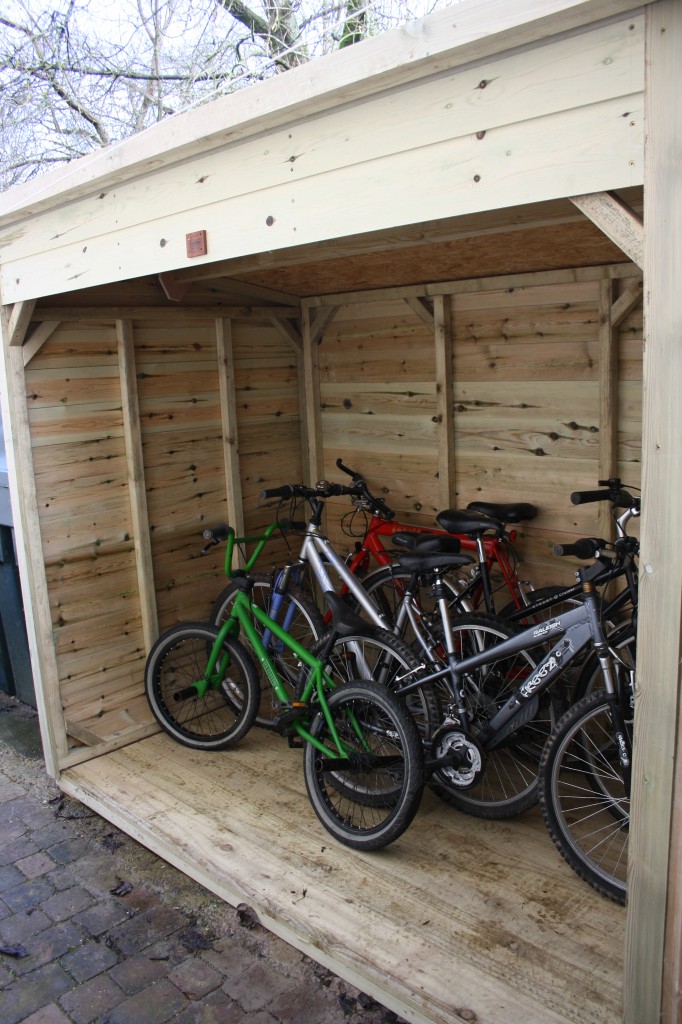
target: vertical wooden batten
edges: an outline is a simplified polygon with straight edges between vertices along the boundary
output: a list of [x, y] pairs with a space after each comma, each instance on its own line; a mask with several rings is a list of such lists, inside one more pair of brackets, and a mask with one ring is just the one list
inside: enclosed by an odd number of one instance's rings
[[17, 556], [24, 599], [25, 617], [46, 768], [51, 777], [58, 777], [60, 761], [69, 750], [61, 702], [59, 673], [56, 660], [37, 501], [26, 390], [24, 362], [21, 347], [11, 346], [10, 315], [7, 307], [3, 306], [1, 312], [3, 351], [0, 386], [4, 411], [3, 422]]
[[662, 0], [646, 10], [645, 277], [645, 337], [643, 413], [643, 503], [637, 661], [638, 673], [632, 794], [633, 811], [629, 845], [629, 900], [626, 935], [625, 1018], [627, 1024], [660, 1021], [670, 1024], [679, 1021], [682, 953], [682, 808], [679, 797], [682, 787], [680, 712], [682, 597], [682, 546], [678, 543], [682, 471], [682, 406], [679, 399], [682, 382], [682, 249], [682, 194], [678, 183], [682, 158], [682, 105], [679, 92], [679, 70], [682, 65], [682, 7], [677, 0]]
[[307, 477], [307, 483], [311, 485], [324, 476], [323, 442], [321, 416], [318, 348], [321, 338], [319, 314], [315, 320], [315, 308], [307, 306], [303, 308], [302, 323], [303, 349], [303, 373], [304, 391], [301, 397], [304, 404], [303, 419], [305, 426], [307, 457], [304, 467]]
[[[599, 479], [608, 479], [617, 475], [618, 459], [618, 336], [612, 317], [612, 309], [616, 291], [616, 283], [608, 278], [599, 282], [599, 314], [600, 318], [599, 339], [599, 460]], [[611, 540], [614, 528], [609, 506], [601, 502], [597, 507], [598, 536]]]
[[451, 297], [437, 294], [434, 298], [434, 332], [435, 354], [436, 410], [438, 446], [439, 503], [444, 509], [454, 506], [456, 489], [455, 468], [455, 441], [454, 418], [453, 377], [453, 351]]
[[133, 325], [131, 320], [117, 320], [116, 325], [119, 359], [124, 436], [128, 466], [128, 475], [141, 615], [145, 646], [148, 653], [158, 634], [158, 625], [150, 535], [146, 496], [144, 463], [142, 450], [135, 359]]
[[221, 318], [215, 321], [221, 409], [223, 428], [223, 443], [228, 521], [238, 535], [244, 535], [244, 523], [242, 501], [237, 417], [236, 410], [234, 361], [232, 338], [232, 325], [230, 320]]

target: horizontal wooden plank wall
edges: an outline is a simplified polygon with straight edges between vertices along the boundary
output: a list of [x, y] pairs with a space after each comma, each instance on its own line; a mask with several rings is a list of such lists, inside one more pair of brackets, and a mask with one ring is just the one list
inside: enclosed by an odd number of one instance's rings
[[[161, 630], [182, 619], [205, 619], [224, 581], [221, 549], [199, 559], [202, 529], [230, 519], [249, 532], [260, 530], [277, 512], [259, 499], [262, 488], [305, 478], [301, 429], [304, 413], [320, 424], [324, 475], [340, 480], [336, 457], [365, 473], [372, 488], [409, 521], [430, 524], [450, 493], [458, 506], [483, 494], [491, 500], [523, 497], [541, 506], [541, 517], [521, 532], [519, 547], [534, 582], [571, 577], [571, 566], [558, 566], [550, 551], [555, 541], [594, 530], [594, 509], [570, 506], [570, 490], [595, 485], [600, 459], [599, 363], [601, 282], [613, 281], [614, 299], [633, 285], [637, 269], [627, 266], [437, 285], [437, 302], [426, 286], [308, 302], [315, 315], [312, 330], [319, 373], [319, 410], [301, 400], [302, 357], [293, 329], [281, 330], [269, 322], [201, 320], [177, 310], [175, 318], [135, 320], [118, 334], [131, 339], [125, 376], [120, 373], [116, 324], [77, 322], [58, 326], [26, 366], [26, 387], [40, 521], [64, 717], [74, 748], [121, 744], [152, 728], [142, 689], [143, 667], [155, 610]], [[640, 438], [641, 314], [636, 308], [618, 327], [617, 441], [621, 475], [631, 484], [638, 483]], [[341, 551], [351, 549], [364, 524], [346, 501], [331, 506], [327, 524]], [[440, 379], [450, 364], [454, 389], [448, 424]], [[286, 545], [279, 540], [265, 556], [264, 566], [286, 558]], [[130, 449], [136, 423], [126, 425], [139, 414], [140, 467]], [[149, 564], [140, 577], [137, 551], [149, 539]], [[90, 755], [87, 749], [73, 749], [69, 764]]]
[[[135, 321], [121, 333], [132, 337], [125, 378], [120, 372], [116, 325], [83, 322], [61, 323], [27, 364], [25, 377], [39, 516], [63, 712], [72, 751], [60, 761], [66, 765], [155, 731], [142, 690], [146, 651], [144, 610], [155, 604], [161, 631], [179, 620], [208, 618], [212, 601], [225, 584], [222, 546], [205, 559], [199, 557], [204, 527], [230, 521], [253, 532], [269, 522], [274, 513], [258, 499], [265, 478], [276, 472], [279, 480], [302, 479], [297, 352], [272, 323], [232, 322], [224, 372], [220, 368], [217, 322], [184, 318], [180, 309], [174, 319]], [[137, 500], [130, 435], [126, 440], [124, 409], [129, 417], [139, 416], [128, 432], [141, 441], [141, 471], [145, 502]], [[227, 402], [232, 403], [236, 477], [228, 488]], [[137, 533], [150, 538], [149, 580], [138, 576]], [[281, 562], [287, 551], [281, 538], [268, 553], [267, 564]], [[227, 494], [244, 493], [244, 510], [231, 508]], [[131, 381], [137, 388], [133, 397], [122, 394]]]
[[[434, 367], [434, 328], [418, 310], [418, 289], [384, 291], [376, 295], [346, 296], [318, 350], [325, 473], [338, 480], [337, 456], [366, 475], [369, 483], [406, 521], [429, 525], [444, 504], [442, 480], [452, 477], [453, 504], [460, 508], [475, 499], [533, 501], [541, 509], [537, 520], [519, 529], [518, 547], [524, 562], [523, 573], [535, 583], [572, 582], [573, 565], [553, 557], [553, 544], [596, 532], [597, 506], [572, 506], [570, 492], [597, 486], [610, 431], [616, 439], [609, 476], [618, 474], [632, 487], [640, 486], [642, 327], [641, 302], [603, 342], [602, 284], [610, 282], [614, 301], [637, 281], [638, 269], [625, 265], [577, 274], [573, 271], [463, 282], [451, 285], [452, 356], [454, 445], [449, 464], [439, 460], [439, 415]], [[600, 421], [600, 345], [612, 346], [618, 371], [614, 385], [613, 424]], [[337, 501], [327, 527], [339, 543], [350, 548], [348, 503]], [[357, 514], [351, 529], [362, 536], [363, 520]]]

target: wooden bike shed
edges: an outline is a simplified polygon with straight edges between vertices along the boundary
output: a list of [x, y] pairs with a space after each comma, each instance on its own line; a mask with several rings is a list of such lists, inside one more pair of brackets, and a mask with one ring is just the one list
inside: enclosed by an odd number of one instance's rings
[[[436, 15], [187, 114], [0, 197], [0, 283], [3, 313], [2, 397], [15, 525], [47, 766], [63, 787], [231, 902], [250, 902], [263, 923], [413, 1021], [553, 1021], [677, 1021], [680, 989], [680, 829], [677, 793], [682, 559], [674, 542], [680, 472], [680, 198], [682, 7], [673, 0], [636, 4], [628, 0], [468, 0]], [[483, 491], [494, 500], [521, 491], [546, 511], [522, 539], [535, 574], [550, 573], [550, 542], [594, 525], [566, 510], [568, 492], [617, 471], [637, 473], [641, 450], [643, 501], [637, 717], [628, 914], [600, 899], [563, 866], [534, 815], [518, 822], [486, 823], [451, 814], [430, 798], [403, 841], [374, 858], [330, 848], [313, 823], [293, 829], [290, 823], [305, 805], [295, 753], [260, 732], [221, 760], [188, 753], [157, 733], [141, 691], [144, 656], [158, 630], [179, 619], [202, 618], [221, 583], [220, 566], [194, 558], [205, 521], [257, 528], [272, 515], [257, 500], [262, 485], [332, 474], [337, 454], [360, 467], [417, 521]], [[645, 321], [643, 359], [640, 303], [642, 271]], [[275, 793], [266, 764], [284, 780]]]

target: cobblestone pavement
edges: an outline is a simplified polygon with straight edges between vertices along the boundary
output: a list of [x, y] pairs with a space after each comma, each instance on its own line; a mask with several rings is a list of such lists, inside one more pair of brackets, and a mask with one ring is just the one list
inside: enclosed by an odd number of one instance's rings
[[63, 796], [45, 772], [35, 711], [0, 692], [0, 1019], [3, 1024], [166, 1024], [369, 1024], [388, 1024], [401, 1019], [262, 928], [246, 909], [233, 909], [79, 803]]

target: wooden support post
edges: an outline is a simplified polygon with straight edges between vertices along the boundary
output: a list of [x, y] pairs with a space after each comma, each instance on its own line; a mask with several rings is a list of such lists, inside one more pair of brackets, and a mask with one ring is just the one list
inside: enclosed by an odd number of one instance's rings
[[[304, 469], [307, 484], [311, 485], [324, 477], [324, 461], [320, 393], [318, 347], [318, 326], [320, 322], [319, 314], [313, 327], [311, 320], [314, 310], [306, 306], [303, 311], [303, 394], [307, 460]], [[331, 318], [325, 319], [325, 323]]]
[[234, 363], [231, 320], [221, 318], [215, 321], [219, 374], [226, 490], [228, 523], [235, 529], [237, 535], [245, 535], [243, 511], [235, 388]]
[[124, 433], [128, 470], [128, 479], [136, 558], [136, 564], [143, 634], [147, 654], [158, 636], [158, 621], [145, 482], [145, 477], [141, 438], [134, 345], [134, 336], [132, 320], [119, 320], [116, 324]]
[[451, 297], [441, 295], [434, 297], [434, 335], [435, 351], [437, 430], [438, 438], [439, 505], [443, 508], [451, 508], [455, 502], [455, 444], [453, 378], [453, 352], [451, 303]]
[[[615, 282], [609, 279], [599, 282], [599, 313], [600, 317], [599, 340], [599, 446], [598, 466], [599, 479], [608, 479], [617, 475], [618, 463], [618, 336], [612, 321], [612, 309], [615, 296]], [[613, 540], [615, 528], [610, 508], [606, 503], [600, 503], [597, 507], [597, 535], [607, 540]]]
[[69, 750], [62, 708], [59, 679], [45, 570], [32, 455], [30, 427], [26, 395], [26, 381], [21, 347], [10, 345], [9, 309], [4, 305], [1, 312], [2, 342], [2, 358], [0, 362], [0, 389], [4, 411], [4, 433], [12, 501], [15, 543], [24, 599], [27, 635], [31, 659], [46, 768], [51, 777], [58, 777], [61, 760]]
[[678, 541], [682, 494], [682, 346], [679, 333], [682, 322], [682, 248], [682, 193], [679, 186], [679, 169], [682, 156], [682, 106], [674, 92], [682, 63], [682, 5], [676, 0], [660, 0], [646, 9], [646, 65], [647, 71], [645, 173], [645, 336], [643, 410], [643, 501], [637, 653], [637, 693], [629, 855], [624, 1021], [628, 1024], [659, 1021], [668, 1024], [679, 1022], [682, 999], [682, 740], [680, 716], [682, 605], [682, 546]]

